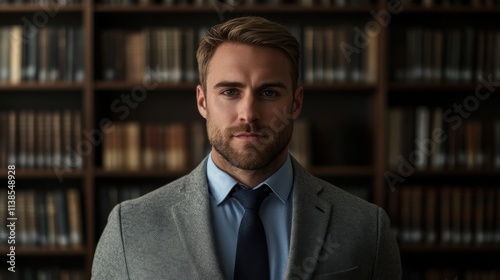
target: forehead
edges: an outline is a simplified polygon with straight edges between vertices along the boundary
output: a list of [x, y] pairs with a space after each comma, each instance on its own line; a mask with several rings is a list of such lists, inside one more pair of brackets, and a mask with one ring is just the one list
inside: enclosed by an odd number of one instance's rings
[[287, 83], [292, 81], [291, 72], [291, 63], [286, 55], [277, 49], [269, 47], [235, 43], [223, 43], [217, 48], [208, 65], [207, 82], [213, 81], [219, 79], [226, 79], [247, 77], [260, 78], [266, 78], [281, 79]]

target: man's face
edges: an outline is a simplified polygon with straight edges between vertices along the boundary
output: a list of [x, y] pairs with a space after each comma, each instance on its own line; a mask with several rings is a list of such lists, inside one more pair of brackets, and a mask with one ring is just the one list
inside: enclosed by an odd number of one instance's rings
[[208, 138], [213, 148], [212, 152], [235, 167], [246, 170], [254, 170], [265, 168], [273, 160], [286, 157], [287, 152], [286, 148], [291, 137], [294, 121], [300, 113], [302, 104], [302, 86], [293, 92], [290, 62], [286, 56], [277, 50], [270, 48], [231, 43], [224, 43], [217, 48], [209, 64], [205, 90], [199, 85], [197, 89], [197, 105], [201, 114], [207, 121]]

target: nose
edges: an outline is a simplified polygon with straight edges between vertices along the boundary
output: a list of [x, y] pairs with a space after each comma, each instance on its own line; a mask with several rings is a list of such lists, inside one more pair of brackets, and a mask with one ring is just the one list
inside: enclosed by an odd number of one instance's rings
[[258, 106], [258, 101], [253, 94], [249, 93], [247, 93], [241, 99], [238, 105], [238, 109], [239, 121], [242, 123], [251, 123], [256, 122], [258, 121], [260, 117], [258, 112], [259, 110]]

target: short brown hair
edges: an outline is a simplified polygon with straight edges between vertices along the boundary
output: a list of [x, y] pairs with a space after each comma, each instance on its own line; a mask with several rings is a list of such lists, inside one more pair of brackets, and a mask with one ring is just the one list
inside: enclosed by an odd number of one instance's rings
[[197, 58], [200, 82], [204, 89], [206, 88], [206, 80], [209, 63], [218, 46], [224, 43], [229, 42], [260, 46], [269, 47], [279, 50], [288, 57], [291, 63], [293, 90], [297, 87], [299, 76], [300, 46], [297, 40], [286, 27], [261, 17], [249, 16], [235, 18], [223, 23], [213, 26], [204, 36], [201, 40], [196, 54]]

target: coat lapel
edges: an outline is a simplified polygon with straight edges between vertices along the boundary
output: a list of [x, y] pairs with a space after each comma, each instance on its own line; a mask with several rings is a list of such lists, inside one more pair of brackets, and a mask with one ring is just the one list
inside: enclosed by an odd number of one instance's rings
[[215, 244], [215, 239], [212, 228], [211, 222], [208, 187], [206, 177], [206, 159], [188, 177], [184, 186], [181, 190], [183, 197], [179, 202], [170, 209], [176, 223], [178, 232], [189, 259], [194, 270], [192, 279], [223, 279], [223, 275], [220, 267]]
[[318, 264], [321, 259], [321, 250], [328, 237], [326, 234], [331, 213], [331, 205], [319, 196], [322, 188], [319, 184], [315, 184], [312, 176], [305, 170], [293, 159], [295, 179], [294, 177], [292, 224], [289, 257], [285, 274], [285, 279], [310, 279]]

